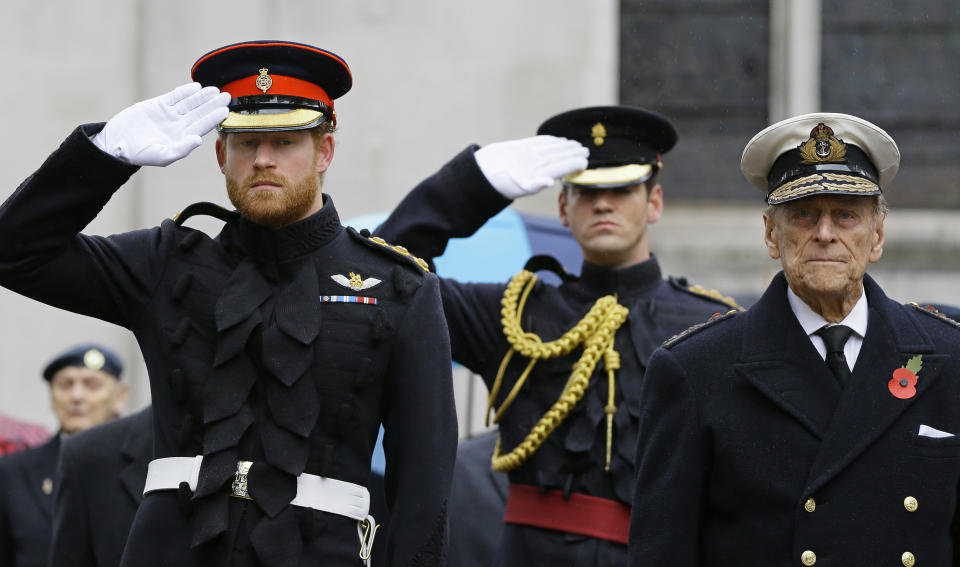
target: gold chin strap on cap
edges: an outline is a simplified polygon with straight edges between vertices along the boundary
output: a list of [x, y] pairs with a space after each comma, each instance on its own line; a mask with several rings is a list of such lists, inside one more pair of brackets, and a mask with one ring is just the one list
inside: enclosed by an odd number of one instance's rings
[[267, 128], [301, 128], [321, 121], [324, 117], [323, 113], [316, 110], [298, 108], [293, 110], [284, 112], [274, 112], [250, 113], [230, 112], [225, 120], [219, 124], [221, 129], [256, 130]]
[[525, 303], [538, 279], [531, 271], [523, 270], [511, 279], [504, 293], [501, 312], [504, 333], [511, 346], [503, 359], [488, 398], [487, 420], [501, 386], [504, 373], [515, 351], [531, 359], [494, 416], [495, 424], [516, 397], [537, 361], [567, 355], [580, 345], [584, 345], [583, 353], [576, 363], [558, 399], [518, 446], [506, 455], [501, 455], [501, 442], [499, 437], [492, 458], [492, 469], [499, 472], [511, 471], [524, 463], [563, 420], [582, 398], [599, 359], [603, 355], [608, 376], [608, 404], [605, 408], [607, 428], [606, 469], [609, 470], [612, 450], [613, 420], [616, 409], [614, 402], [615, 390], [614, 386], [615, 372], [620, 366], [620, 355], [613, 347], [616, 332], [626, 319], [629, 309], [617, 303], [617, 298], [612, 295], [599, 298], [584, 317], [571, 329], [558, 339], [545, 343], [536, 334], [523, 331], [520, 322]]

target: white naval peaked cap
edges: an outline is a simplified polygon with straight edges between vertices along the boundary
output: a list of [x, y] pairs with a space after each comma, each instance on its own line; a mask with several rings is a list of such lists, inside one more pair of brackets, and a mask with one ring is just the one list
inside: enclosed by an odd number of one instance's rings
[[769, 126], [754, 136], [745, 146], [741, 160], [741, 171], [750, 183], [765, 193], [769, 204], [777, 204], [811, 195], [825, 193], [863, 195], [875, 195], [888, 188], [899, 168], [900, 158], [899, 149], [890, 135], [872, 123], [852, 115], [837, 113], [812, 113], [789, 118]]

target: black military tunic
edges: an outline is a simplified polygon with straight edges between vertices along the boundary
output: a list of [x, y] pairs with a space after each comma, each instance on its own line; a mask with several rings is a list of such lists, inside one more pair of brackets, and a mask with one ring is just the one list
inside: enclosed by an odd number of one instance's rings
[[[363, 485], [368, 480], [370, 458], [381, 420], [386, 430], [387, 490], [392, 522], [386, 537], [388, 565], [432, 565], [441, 563], [446, 543], [445, 507], [456, 443], [456, 424], [450, 380], [449, 349], [436, 276], [426, 274], [412, 259], [343, 227], [329, 197], [318, 214], [275, 231], [231, 213], [220, 214], [228, 222], [216, 240], [168, 219], [160, 227], [105, 237], [77, 235], [136, 169], [97, 150], [88, 139], [98, 126], [79, 128], [0, 208], [0, 279], [6, 287], [49, 304], [123, 325], [135, 332], [149, 370], [155, 419], [154, 457], [204, 455], [197, 491], [159, 491], [146, 497], [138, 510], [124, 557], [124, 565], [357, 565], [360, 546], [356, 520], [290, 505], [296, 493], [296, 476], [303, 472]], [[239, 459], [255, 462], [248, 475], [252, 501], [231, 498], [227, 492]]]
[[[621, 356], [621, 367], [616, 374], [614, 433], [610, 471], [605, 471], [606, 435], [607, 373], [599, 363], [587, 391], [575, 409], [524, 464], [510, 472], [511, 483], [589, 495], [628, 503], [632, 501], [640, 384], [647, 358], [665, 339], [732, 306], [692, 292], [677, 280], [664, 281], [655, 257], [618, 271], [584, 262], [581, 275], [557, 287], [539, 281], [527, 302], [522, 317], [522, 329], [538, 334], [544, 342], [555, 339], [575, 325], [601, 296], [615, 294], [620, 304], [629, 308], [629, 317], [616, 334], [615, 347]], [[469, 148], [418, 186], [376, 232], [385, 238], [402, 244], [416, 254], [430, 259], [442, 253], [449, 238], [467, 236], [509, 203], [484, 180]], [[454, 360], [481, 375], [490, 389], [506, 352], [510, 349], [501, 324], [501, 305], [505, 284], [469, 284], [441, 278], [441, 295], [450, 332]], [[622, 565], [626, 559], [626, 545], [519, 524], [506, 524], [496, 565]], [[560, 395], [583, 348], [579, 348], [567, 356], [538, 362], [523, 389], [499, 422], [504, 454], [519, 444]], [[515, 356], [507, 368], [497, 401], [498, 407], [529, 361]]]

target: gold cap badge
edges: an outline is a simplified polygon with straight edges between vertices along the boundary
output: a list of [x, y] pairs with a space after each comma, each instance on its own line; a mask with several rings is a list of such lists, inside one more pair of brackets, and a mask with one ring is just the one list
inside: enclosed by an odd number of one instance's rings
[[595, 145], [600, 146], [604, 144], [604, 138], [608, 135], [605, 127], [602, 123], [598, 123], [593, 126], [591, 130], [591, 135], [593, 139]]
[[805, 166], [819, 163], [840, 163], [845, 161], [846, 151], [845, 143], [836, 137], [832, 129], [821, 122], [811, 132], [807, 141], [800, 145], [799, 150]]
[[84, 354], [83, 359], [84, 366], [92, 370], [98, 370], [102, 369], [105, 363], [105, 357], [103, 353], [97, 349], [90, 349]]
[[273, 84], [273, 79], [267, 74], [269, 69], [265, 68], [259, 68], [259, 75], [256, 79], [256, 87], [265, 93], [270, 89]]

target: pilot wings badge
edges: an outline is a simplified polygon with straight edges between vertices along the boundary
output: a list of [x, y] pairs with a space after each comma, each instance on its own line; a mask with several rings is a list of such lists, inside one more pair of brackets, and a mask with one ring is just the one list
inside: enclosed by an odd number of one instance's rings
[[347, 288], [358, 291], [369, 289], [376, 286], [381, 283], [381, 280], [371, 277], [364, 280], [361, 275], [354, 272], [350, 272], [348, 277], [341, 274], [330, 275], [331, 279], [337, 283]]

